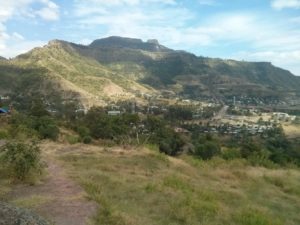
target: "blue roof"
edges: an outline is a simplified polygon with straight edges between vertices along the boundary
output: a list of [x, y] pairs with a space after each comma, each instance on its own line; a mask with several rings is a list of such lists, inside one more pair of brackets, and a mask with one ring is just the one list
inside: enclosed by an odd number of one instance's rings
[[0, 108], [0, 113], [8, 113], [8, 111], [2, 108]]

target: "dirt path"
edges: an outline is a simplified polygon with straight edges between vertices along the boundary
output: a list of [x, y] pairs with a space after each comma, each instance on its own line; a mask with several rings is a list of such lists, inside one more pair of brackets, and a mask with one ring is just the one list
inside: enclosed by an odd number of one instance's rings
[[33, 211], [58, 225], [81, 225], [90, 224], [90, 219], [96, 214], [97, 205], [93, 202], [89, 201], [86, 199], [84, 190], [66, 175], [66, 173], [60, 164], [51, 157], [47, 157], [47, 162], [48, 166], [47, 170], [49, 174], [43, 183], [32, 186], [19, 185], [13, 190], [9, 197], [10, 201], [14, 202], [20, 205], [27, 203]]

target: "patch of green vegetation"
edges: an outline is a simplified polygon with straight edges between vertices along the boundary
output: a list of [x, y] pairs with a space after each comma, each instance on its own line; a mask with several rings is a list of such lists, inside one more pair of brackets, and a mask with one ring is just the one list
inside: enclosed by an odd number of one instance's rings
[[1, 177], [0, 182], [0, 200], [4, 199], [6, 195], [11, 189], [11, 183], [10, 179], [6, 178], [5, 171], [3, 171], [3, 168], [0, 168], [0, 173]]
[[24, 198], [19, 198], [10, 202], [19, 207], [31, 209], [36, 209], [41, 206], [52, 200], [52, 197], [48, 196], [50, 197], [35, 195], [32, 196]]
[[284, 223], [277, 219], [259, 210], [250, 208], [246, 208], [248, 209], [244, 209], [237, 213], [237, 214], [234, 218], [235, 222], [239, 224], [240, 225], [283, 225]]
[[66, 137], [66, 141], [67, 140], [69, 144], [75, 144], [80, 142], [80, 138], [78, 136], [72, 135], [67, 135]]
[[[298, 170], [278, 170], [255, 167], [251, 167], [245, 160], [237, 159], [229, 161], [214, 158], [210, 161], [202, 161], [189, 156], [185, 156], [178, 159], [164, 161], [155, 155], [158, 149], [153, 150], [138, 149], [120, 153], [113, 150], [101, 151], [87, 155], [82, 155], [70, 152], [61, 157], [68, 169], [87, 191], [89, 198], [98, 202], [100, 207], [94, 224], [118, 224], [126, 225], [145, 224], [164, 224], [219, 225], [223, 224], [240, 225], [281, 225], [285, 224], [297, 225], [300, 220], [298, 210], [299, 196], [294, 192], [299, 186], [299, 180], [300, 174]], [[273, 178], [273, 173], [277, 174], [278, 178]]]
[[35, 141], [29, 144], [24, 142], [14, 140], [16, 141], [11, 141], [5, 144], [0, 150], [1, 156], [0, 160], [3, 165], [6, 172], [12, 178], [17, 180], [34, 182], [34, 178], [42, 174], [42, 166], [40, 160], [40, 149]]

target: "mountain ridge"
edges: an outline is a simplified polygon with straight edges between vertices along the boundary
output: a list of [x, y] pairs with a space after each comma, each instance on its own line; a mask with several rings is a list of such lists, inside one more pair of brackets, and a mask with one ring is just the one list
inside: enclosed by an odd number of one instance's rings
[[124, 37], [112, 36], [109, 37], [95, 40], [89, 45], [88, 46], [92, 48], [100, 48], [105, 47], [120, 48], [139, 49], [141, 50], [158, 52], [159, 51], [172, 51], [172, 50], [164, 46], [159, 44], [158, 40], [154, 39], [150, 39], [144, 43], [141, 39]]
[[[149, 40], [145, 43], [140, 39], [124, 38], [115, 36], [96, 40], [89, 45], [82, 45], [60, 40], [53, 40], [43, 47], [36, 48], [9, 61], [1, 60], [0, 69], [8, 64], [16, 69], [21, 68], [37, 68], [39, 75], [50, 82], [63, 95], [63, 91], [75, 93], [67, 96], [76, 96], [86, 109], [94, 105], [102, 105], [112, 101], [135, 99], [134, 101], [145, 102], [140, 93], [146, 93], [159, 96], [165, 90], [173, 92], [177, 97], [194, 99], [211, 98], [222, 100], [238, 96], [252, 96], [262, 98], [281, 99], [300, 96], [300, 79], [288, 71], [274, 66], [269, 62], [249, 62], [233, 60], [226, 60], [199, 56], [183, 51], [173, 50], [159, 44], [158, 40]], [[10, 75], [0, 76], [0, 79], [8, 79]]]

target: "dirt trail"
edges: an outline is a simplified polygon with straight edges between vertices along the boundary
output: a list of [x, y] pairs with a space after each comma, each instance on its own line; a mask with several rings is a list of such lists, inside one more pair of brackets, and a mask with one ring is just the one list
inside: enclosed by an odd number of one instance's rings
[[47, 200], [31, 210], [53, 222], [57, 225], [83, 225], [90, 224], [90, 219], [95, 215], [97, 208], [96, 203], [89, 201], [85, 198], [85, 194], [84, 190], [66, 175], [66, 173], [62, 167], [56, 160], [51, 157], [47, 157], [47, 162], [48, 166], [47, 170], [49, 174], [43, 183], [32, 186], [28, 186], [20, 185], [15, 188], [10, 195], [10, 201], [16, 201], [24, 199], [36, 198], [37, 195], [39, 199], [45, 199]]

